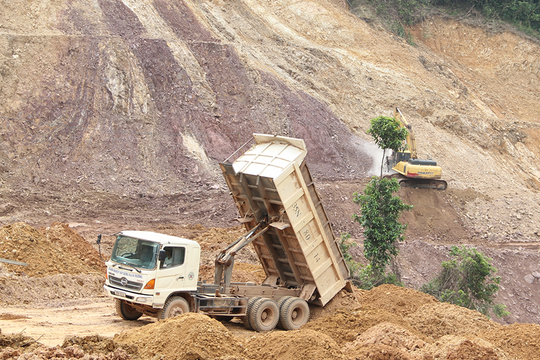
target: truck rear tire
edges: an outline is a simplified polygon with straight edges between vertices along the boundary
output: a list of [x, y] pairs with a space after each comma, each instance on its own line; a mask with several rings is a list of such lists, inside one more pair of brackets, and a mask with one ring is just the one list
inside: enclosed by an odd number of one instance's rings
[[252, 310], [249, 315], [249, 319], [250, 325], [253, 330], [260, 332], [273, 330], [276, 326], [279, 320], [279, 310], [277, 305], [275, 301], [266, 298], [262, 298], [257, 301], [253, 306]]
[[253, 330], [250, 323], [250, 315], [252, 311], [253, 307], [253, 305], [259, 300], [263, 298], [261, 297], [254, 297], [249, 299], [246, 308], [246, 313], [243, 319], [244, 326], [249, 330]]
[[178, 296], [168, 299], [163, 308], [158, 313], [158, 319], [164, 319], [170, 318], [186, 313], [190, 311], [188, 302], [182, 297]]
[[143, 313], [138, 311], [132, 306], [125, 301], [119, 299], [115, 299], [115, 306], [117, 314], [123, 319], [126, 320], [136, 320], [140, 318], [143, 314]]
[[281, 310], [283, 306], [284, 303], [288, 300], [294, 298], [293, 296], [285, 296], [281, 298], [277, 301], [278, 308], [280, 313], [280, 319], [277, 325], [278, 328], [284, 329], [281, 324]]
[[298, 298], [294, 297], [285, 301], [282, 305], [280, 309], [280, 327], [286, 330], [294, 330], [299, 328], [303, 325], [308, 322], [310, 312], [308, 304], [305, 300]]

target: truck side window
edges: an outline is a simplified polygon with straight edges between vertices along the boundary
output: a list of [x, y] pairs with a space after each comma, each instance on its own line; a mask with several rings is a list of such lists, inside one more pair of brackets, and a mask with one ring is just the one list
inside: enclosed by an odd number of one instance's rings
[[165, 260], [161, 264], [160, 268], [170, 268], [176, 266], [182, 265], [184, 263], [185, 257], [185, 248], [183, 247], [164, 247], [165, 253], [166, 251], [166, 256]]

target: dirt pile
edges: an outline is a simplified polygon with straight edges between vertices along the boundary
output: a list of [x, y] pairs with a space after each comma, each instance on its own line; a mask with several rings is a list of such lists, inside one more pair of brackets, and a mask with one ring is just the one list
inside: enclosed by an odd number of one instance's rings
[[478, 312], [454, 305], [446, 303], [437, 303], [427, 304], [422, 306], [414, 313], [405, 318], [408, 323], [416, 330], [432, 340], [437, 340], [443, 336], [447, 335], [464, 336], [477, 335], [483, 331], [488, 330], [495, 330], [502, 326]]
[[26, 275], [30, 277], [41, 277], [60, 274], [71, 274], [73, 275], [93, 272], [93, 270], [78, 257], [72, 255], [69, 251], [65, 251], [57, 246], [37, 230], [24, 223], [20, 222], [0, 228], [0, 253], [3, 258], [10, 260], [27, 263], [27, 266], [23, 266], [1, 263], [1, 266], [18, 275]]
[[164, 320], [141, 328], [128, 331], [114, 337], [115, 341], [121, 344], [137, 345], [140, 356], [145, 359], [151, 359], [158, 355], [165, 360], [178, 358], [180, 353], [184, 359], [217, 359], [224, 355], [233, 356], [239, 356], [243, 350], [240, 340], [231, 334], [220, 322], [204, 315], [192, 313], [188, 313], [175, 318]]
[[250, 339], [246, 344], [246, 349], [244, 353], [247, 359], [254, 360], [267, 360], [284, 359], [307, 360], [346, 359], [335, 340], [329, 336], [316, 331], [307, 329], [284, 332], [273, 332]]
[[488, 329], [479, 334], [480, 337], [492, 343], [499, 349], [507, 353], [516, 359], [536, 359], [540, 358], [540, 325], [534, 324], [514, 324], [506, 326], [502, 326], [495, 329]]
[[406, 329], [392, 323], [384, 322], [370, 328], [360, 335], [353, 341], [346, 344], [342, 349], [343, 353], [351, 357], [358, 359], [374, 359], [381, 358], [408, 359], [411, 354], [417, 355], [420, 349], [424, 348], [426, 343]]
[[89, 267], [100, 273], [105, 273], [106, 267], [104, 263], [104, 259], [100, 258], [99, 252], [88, 242], [67, 224], [55, 222], [49, 226], [44, 228], [40, 228], [39, 230], [45, 237], [49, 241], [70, 254], [72, 256], [81, 260]]
[[64, 224], [56, 223], [39, 231], [24, 223], [16, 223], [0, 228], [0, 257], [11, 260], [27, 263], [27, 266], [14, 265], [0, 262], [0, 302], [7, 305], [30, 304], [58, 305], [68, 300], [95, 296], [103, 292], [102, 288], [104, 280], [104, 265], [99, 259], [97, 251], [79, 235]]
[[70, 360], [74, 359], [95, 360], [129, 360], [133, 358], [123, 350], [119, 349], [109, 353], [90, 355], [77, 346], [63, 347], [58, 346], [52, 347], [41, 346], [31, 351], [25, 351], [20, 348], [15, 348], [7, 347], [4, 349], [0, 350], [0, 358], [3, 360], [16, 360], [29, 359], [36, 360], [63, 359]]
[[37, 304], [51, 306], [57, 306], [69, 300], [83, 298], [89, 298], [101, 295], [103, 292], [104, 276], [97, 274], [80, 274], [76, 275], [62, 274], [58, 274], [38, 278], [22, 276], [0, 276], [0, 303], [8, 305]]
[[15, 359], [22, 355], [26, 358], [51, 359], [55, 357], [97, 359], [139, 359], [144, 360], [159, 359], [242, 359], [246, 360], [281, 359], [361, 359], [432, 360], [479, 359], [496, 360], [511, 359], [524, 360], [535, 359], [540, 349], [540, 325], [520, 324], [505, 326], [497, 324], [477, 312], [452, 305], [438, 302], [424, 294], [390, 285], [386, 285], [369, 291], [360, 291], [347, 295], [340, 294], [328, 305], [337, 306], [335, 310], [310, 321], [299, 330], [286, 332], [278, 330], [267, 333], [249, 332], [242, 328], [239, 321], [223, 323], [201, 314], [189, 313], [168, 320], [152, 322], [134, 328], [131, 321], [125, 331], [110, 338], [101, 336], [67, 337], [61, 346], [46, 347], [29, 338], [18, 335], [0, 337], [0, 359]]

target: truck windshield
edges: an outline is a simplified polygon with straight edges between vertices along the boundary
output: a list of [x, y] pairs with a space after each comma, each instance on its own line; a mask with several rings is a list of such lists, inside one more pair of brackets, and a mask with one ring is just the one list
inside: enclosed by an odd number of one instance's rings
[[159, 252], [159, 244], [152, 242], [129, 237], [125, 236], [119, 235], [114, 246], [111, 256], [111, 260], [118, 263], [145, 269], [154, 269], [156, 265], [158, 250]]

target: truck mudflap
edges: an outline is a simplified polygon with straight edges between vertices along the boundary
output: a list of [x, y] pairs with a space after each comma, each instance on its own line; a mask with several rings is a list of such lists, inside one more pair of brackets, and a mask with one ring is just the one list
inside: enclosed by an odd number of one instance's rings
[[194, 312], [199, 312], [211, 316], [228, 316], [232, 317], [239, 316], [245, 316], [248, 301], [248, 297], [234, 296], [224, 296], [216, 297], [215, 295], [207, 294], [194, 294], [195, 306]]

